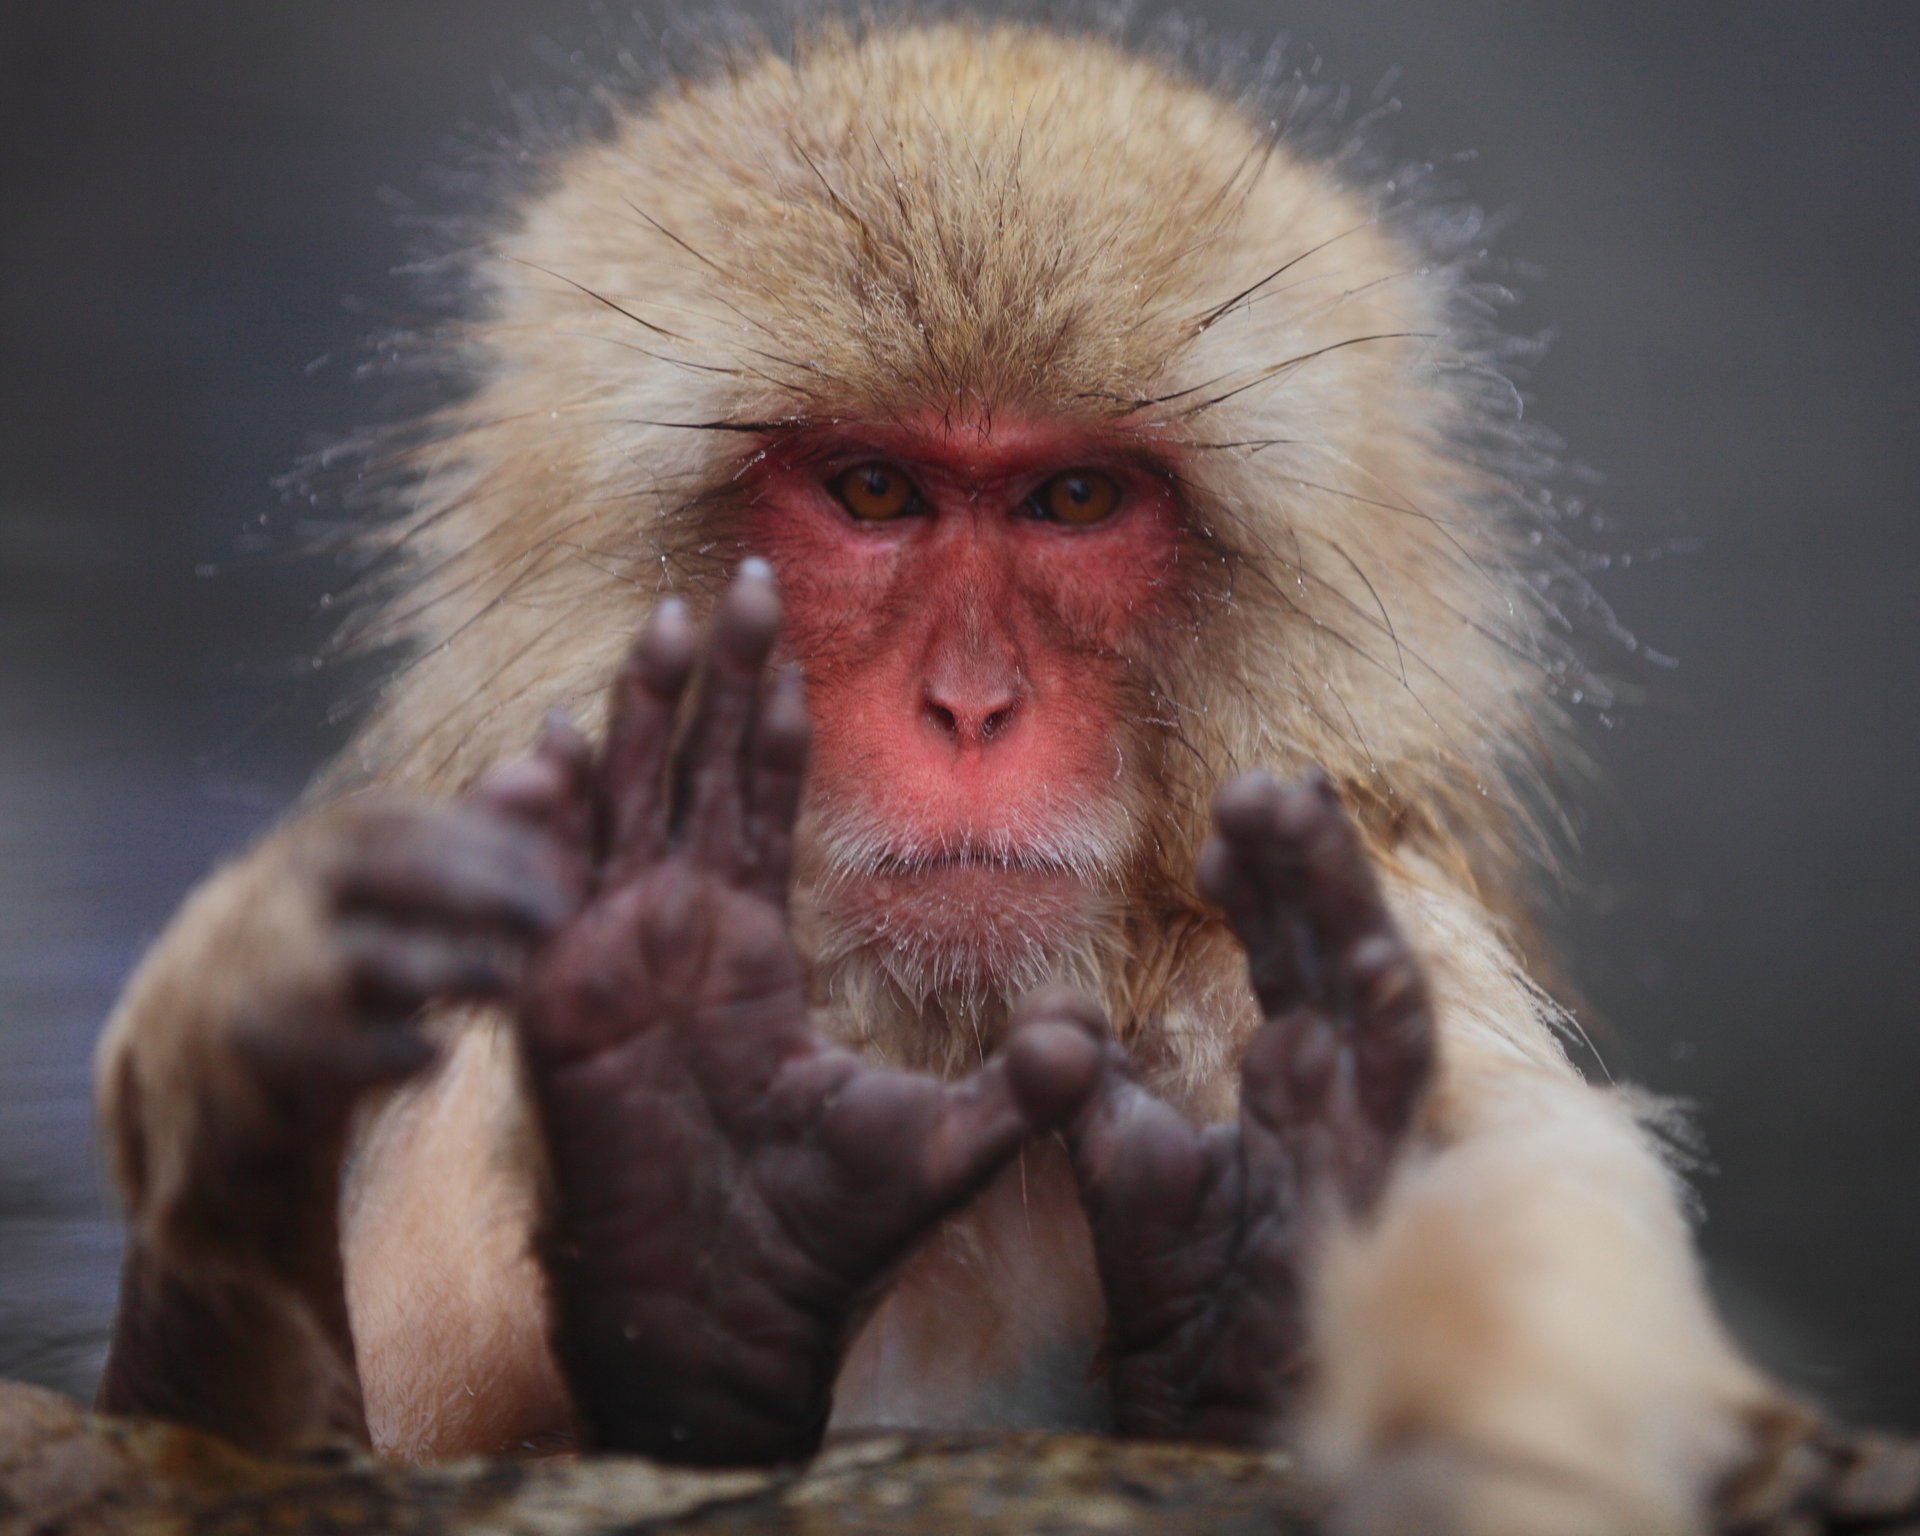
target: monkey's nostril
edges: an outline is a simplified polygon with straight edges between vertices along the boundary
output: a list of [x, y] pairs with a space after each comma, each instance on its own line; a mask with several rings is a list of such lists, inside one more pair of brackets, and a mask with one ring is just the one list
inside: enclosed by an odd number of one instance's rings
[[931, 698], [925, 698], [923, 702], [923, 714], [942, 734], [956, 738], [961, 734], [958, 719], [950, 708]]
[[1000, 734], [1012, 723], [1015, 708], [1010, 704], [988, 714], [982, 722], [980, 731], [981, 741], [990, 741]]

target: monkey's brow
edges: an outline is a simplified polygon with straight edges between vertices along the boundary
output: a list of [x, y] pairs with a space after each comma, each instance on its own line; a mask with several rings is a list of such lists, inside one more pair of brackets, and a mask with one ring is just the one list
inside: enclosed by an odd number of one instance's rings
[[[763, 448], [741, 453], [741, 465], [746, 466], [776, 440], [782, 443], [781, 461], [790, 467], [826, 468], [863, 454], [885, 459], [914, 458], [911, 445], [881, 441], [862, 432], [860, 426], [893, 427], [898, 423], [860, 423], [840, 418], [817, 421], [787, 420], [765, 429]], [[1035, 464], [1035, 471], [1077, 464], [1100, 465], [1128, 469], [1160, 480], [1177, 492], [1183, 484], [1173, 456], [1190, 445], [1178, 440], [1169, 441], [1164, 449], [1096, 429], [1090, 434], [1085, 452], [1065, 452], [1043, 465]], [[744, 425], [741, 430], [751, 433], [756, 429]]]

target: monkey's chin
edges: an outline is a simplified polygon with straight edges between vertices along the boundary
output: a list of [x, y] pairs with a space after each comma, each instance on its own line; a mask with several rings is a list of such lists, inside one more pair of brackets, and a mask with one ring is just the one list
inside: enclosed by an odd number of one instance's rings
[[840, 887], [832, 902], [835, 918], [866, 947], [893, 950], [892, 967], [917, 973], [929, 990], [1000, 990], [1034, 982], [1051, 972], [1055, 957], [1084, 940], [1112, 906], [1106, 894], [1070, 871], [979, 861], [939, 861], [906, 872], [871, 874]]

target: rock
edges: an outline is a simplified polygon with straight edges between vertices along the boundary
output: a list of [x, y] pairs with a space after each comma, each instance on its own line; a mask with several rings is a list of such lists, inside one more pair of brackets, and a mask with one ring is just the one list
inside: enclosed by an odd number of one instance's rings
[[350, 1453], [289, 1463], [263, 1463], [191, 1430], [98, 1417], [40, 1389], [0, 1384], [0, 1530], [11, 1536], [115, 1536], [134, 1531], [199, 1536], [311, 1536], [378, 1531], [403, 1536], [584, 1536], [621, 1533], [783, 1536], [950, 1536], [954, 1533], [1126, 1533], [1137, 1536], [1207, 1531], [1229, 1536], [1309, 1536], [1306, 1502], [1284, 1456], [1040, 1434], [874, 1436], [835, 1445], [804, 1469], [784, 1473], [679, 1471], [624, 1457], [513, 1463], [473, 1461], [423, 1468], [380, 1464]]
[[[1307, 1493], [1284, 1455], [1048, 1434], [881, 1435], [838, 1443], [805, 1468], [778, 1472], [693, 1472], [620, 1457], [523, 1461], [470, 1461], [425, 1467], [378, 1463], [353, 1450], [267, 1463], [190, 1429], [95, 1416], [49, 1391], [0, 1382], [0, 1536], [329, 1536], [378, 1531], [399, 1536], [866, 1536], [1086, 1536], [1110, 1532], [1138, 1536], [1309, 1536], [1316, 1529]], [[1920, 1536], [1920, 1445], [1814, 1425], [1729, 1491], [1723, 1536]]]

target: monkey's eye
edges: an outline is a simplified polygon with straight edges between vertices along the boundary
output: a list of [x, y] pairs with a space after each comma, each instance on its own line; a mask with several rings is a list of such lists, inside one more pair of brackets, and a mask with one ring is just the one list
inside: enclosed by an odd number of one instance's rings
[[1097, 470], [1077, 469], [1058, 474], [1042, 485], [1030, 501], [1034, 516], [1074, 526], [1085, 526], [1102, 521], [1116, 510], [1122, 498], [1121, 488], [1113, 478]]
[[873, 462], [857, 465], [841, 473], [829, 482], [829, 489], [855, 518], [865, 521], [880, 521], [900, 517], [916, 509], [919, 503], [919, 495], [913, 483], [902, 471], [886, 463]]

